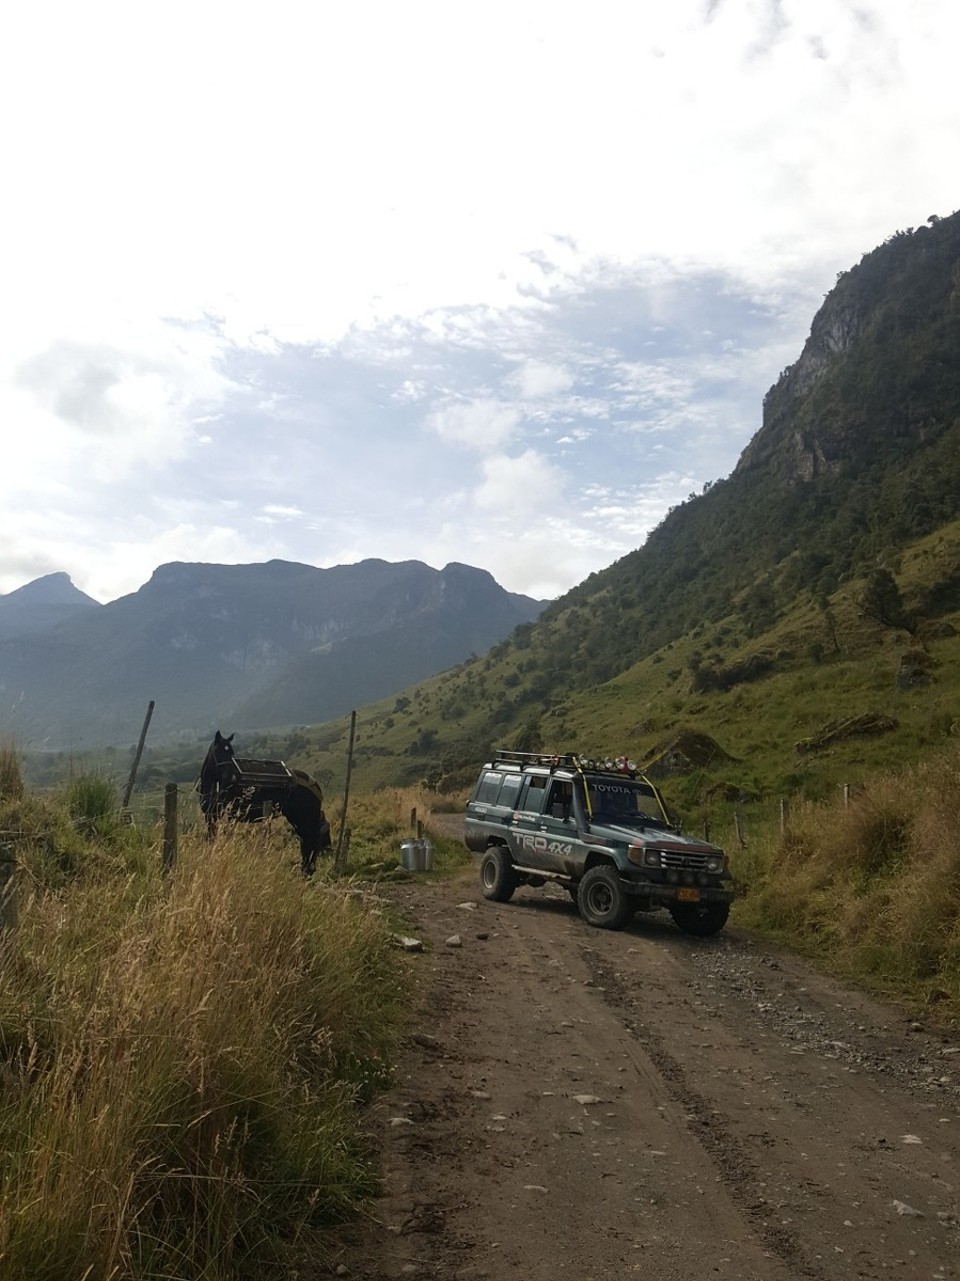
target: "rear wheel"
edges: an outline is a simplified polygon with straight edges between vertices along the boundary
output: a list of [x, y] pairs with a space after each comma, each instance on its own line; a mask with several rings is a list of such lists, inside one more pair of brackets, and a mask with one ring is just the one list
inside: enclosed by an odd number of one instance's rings
[[604, 865], [590, 868], [579, 883], [578, 903], [581, 915], [588, 924], [595, 927], [615, 930], [622, 929], [634, 915], [634, 906], [630, 896], [626, 893], [616, 870], [609, 866]]
[[480, 880], [483, 896], [489, 900], [504, 903], [510, 899], [518, 886], [519, 880], [508, 851], [502, 846], [490, 846], [481, 858], [480, 871]]
[[708, 937], [718, 932], [726, 923], [729, 913], [729, 904], [725, 902], [709, 902], [701, 904], [678, 904], [671, 907], [670, 911], [678, 928], [685, 933], [699, 937]]

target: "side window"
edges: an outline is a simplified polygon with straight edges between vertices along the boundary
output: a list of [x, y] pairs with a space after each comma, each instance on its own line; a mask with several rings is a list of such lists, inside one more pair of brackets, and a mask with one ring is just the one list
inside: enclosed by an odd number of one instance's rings
[[548, 780], [546, 776], [533, 775], [528, 777], [522, 790], [518, 808], [524, 811], [530, 811], [541, 814]]
[[523, 776], [519, 774], [508, 774], [504, 776], [498, 799], [498, 804], [505, 807], [514, 808], [518, 797]]
[[545, 812], [551, 816], [560, 819], [565, 819], [570, 816], [573, 796], [572, 785], [571, 781], [558, 779], [553, 781], [549, 791]]
[[500, 789], [502, 776], [498, 772], [488, 771], [484, 776], [477, 790], [475, 801], [479, 803], [492, 804], [496, 802]]

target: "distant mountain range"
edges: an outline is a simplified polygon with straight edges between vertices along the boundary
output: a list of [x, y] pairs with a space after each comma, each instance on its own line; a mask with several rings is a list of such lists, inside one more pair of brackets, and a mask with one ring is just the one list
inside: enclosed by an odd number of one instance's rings
[[417, 561], [394, 563], [373, 559], [327, 569], [275, 560], [265, 564], [229, 565], [172, 563], [159, 567], [141, 590], [103, 606], [77, 589], [65, 573], [50, 574], [0, 598], [0, 736], [22, 747], [79, 749], [135, 741], [148, 701], [156, 701], [150, 740], [210, 734], [216, 728], [251, 730], [332, 719], [484, 651], [539, 614], [543, 603], [502, 589], [486, 571], [453, 562], [439, 571]]
[[75, 587], [67, 574], [62, 572], [47, 575], [24, 586], [7, 595], [0, 595], [0, 642], [21, 638], [51, 630], [59, 624], [76, 618], [91, 608], [100, 608], [99, 603]]

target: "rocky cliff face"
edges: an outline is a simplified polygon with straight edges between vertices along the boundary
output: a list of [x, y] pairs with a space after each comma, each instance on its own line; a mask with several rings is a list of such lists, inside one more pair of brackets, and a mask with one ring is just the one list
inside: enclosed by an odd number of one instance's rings
[[816, 315], [799, 359], [784, 371], [765, 397], [762, 427], [743, 453], [736, 472], [767, 468], [775, 479], [795, 484], [856, 468], [859, 462], [896, 451], [905, 440], [934, 436], [960, 406], [960, 380], [956, 374], [960, 335], [960, 213], [916, 229], [898, 233], [842, 275]]

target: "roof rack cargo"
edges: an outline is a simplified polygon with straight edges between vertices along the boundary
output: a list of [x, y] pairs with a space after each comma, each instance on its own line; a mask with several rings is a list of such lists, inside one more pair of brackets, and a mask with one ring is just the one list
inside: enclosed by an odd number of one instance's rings
[[496, 748], [492, 754], [492, 760], [506, 763], [554, 766], [562, 765], [572, 767], [576, 766], [578, 759], [573, 753], [560, 754], [547, 752], [527, 752]]
[[492, 763], [500, 762], [505, 764], [524, 765], [538, 765], [553, 768], [563, 767], [598, 773], [613, 773], [635, 777], [637, 773], [637, 768], [634, 762], [625, 757], [598, 759], [588, 758], [577, 753], [527, 752], [496, 748], [492, 752]]

